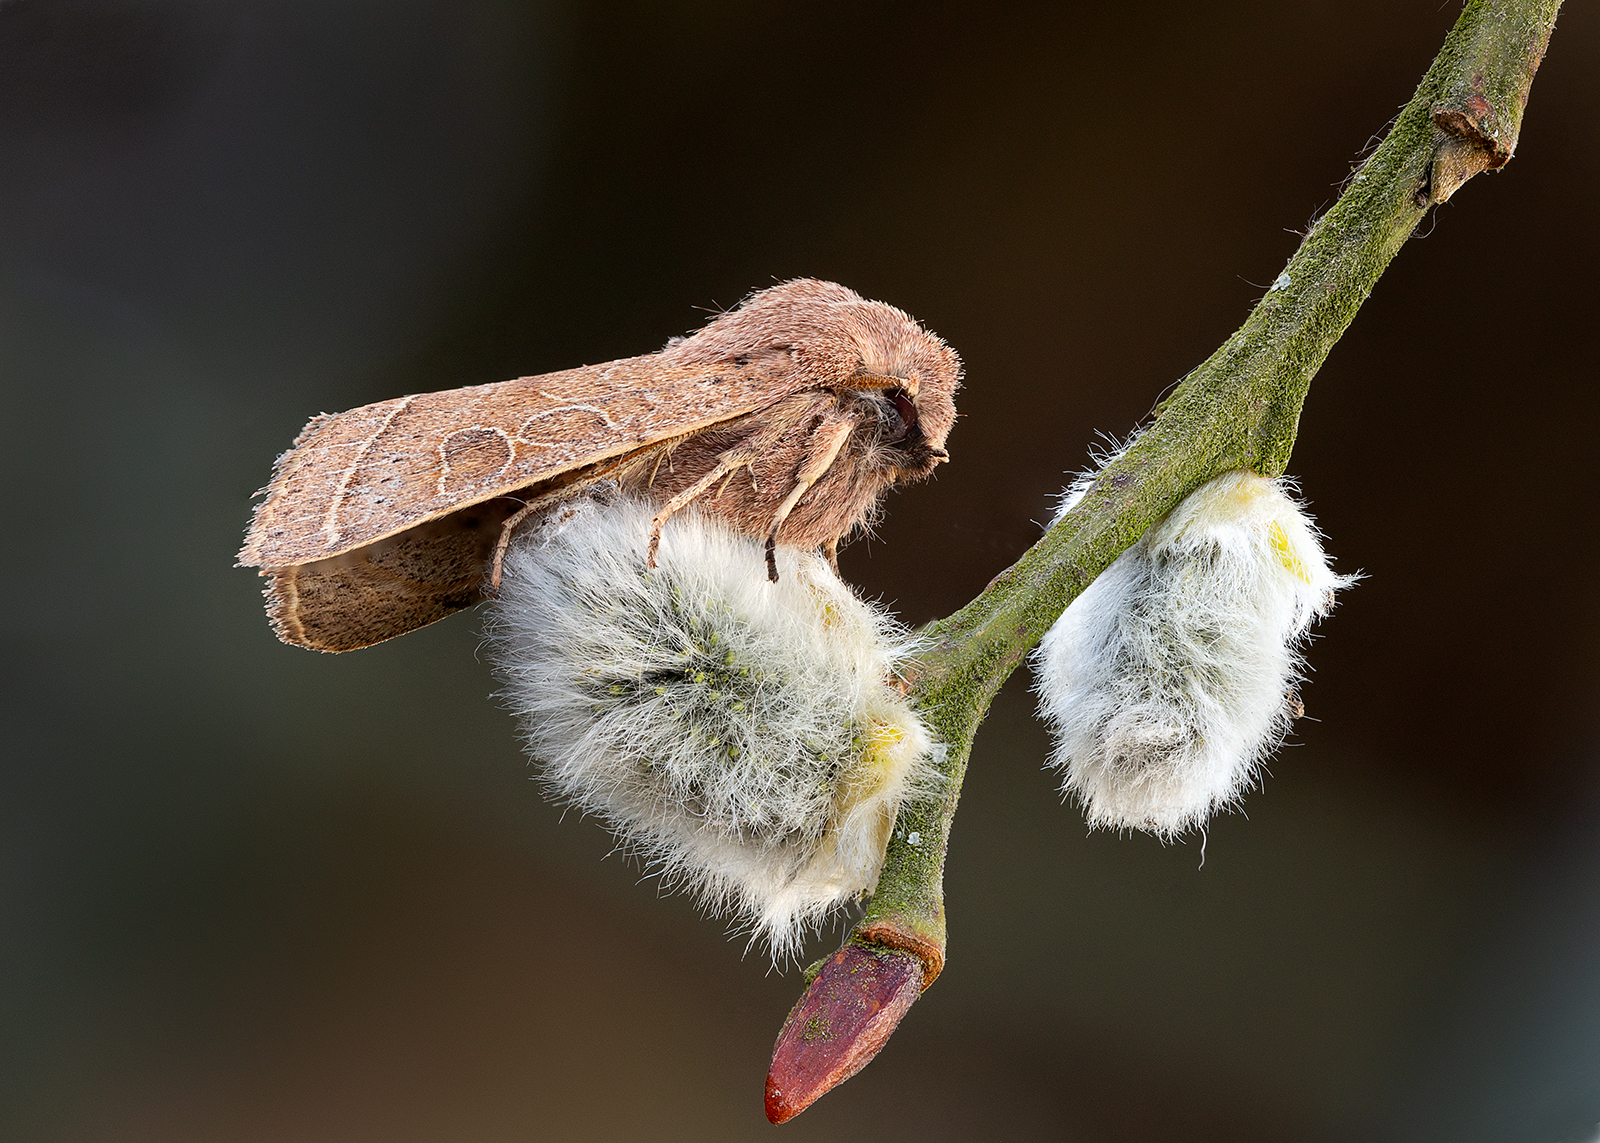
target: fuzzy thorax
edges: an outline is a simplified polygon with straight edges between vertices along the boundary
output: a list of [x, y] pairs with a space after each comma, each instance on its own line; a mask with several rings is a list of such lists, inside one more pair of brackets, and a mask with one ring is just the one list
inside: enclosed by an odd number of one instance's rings
[[905, 699], [888, 685], [897, 661], [909, 651], [909, 636], [887, 616], [862, 602], [817, 555], [779, 549], [780, 581], [769, 583], [761, 544], [700, 513], [683, 513], [666, 524], [655, 570], [645, 568], [652, 508], [632, 500], [585, 499], [558, 511], [519, 539], [508, 555], [494, 622], [496, 657], [507, 700], [522, 720], [528, 747], [553, 795], [603, 819], [667, 884], [687, 887], [714, 909], [732, 911], [784, 956], [836, 906], [874, 889], [898, 806], [931, 783], [929, 735]]
[[1355, 580], [1331, 572], [1312, 521], [1278, 481], [1235, 471], [1203, 485], [1117, 559], [1067, 609], [1034, 652], [1040, 705], [1057, 741], [1051, 764], [1065, 771], [1064, 789], [1081, 800], [1091, 826], [1148, 830], [1169, 837], [1203, 823], [1213, 811], [1237, 801], [1253, 782], [1259, 765], [1281, 742], [1294, 716], [1303, 663], [1299, 648], [1311, 623], [1332, 608], [1334, 592]]

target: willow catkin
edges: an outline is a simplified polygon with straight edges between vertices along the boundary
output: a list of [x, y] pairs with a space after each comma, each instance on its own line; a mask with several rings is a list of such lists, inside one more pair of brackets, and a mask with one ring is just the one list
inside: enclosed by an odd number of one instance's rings
[[1197, 490], [1118, 558], [1066, 610], [1035, 650], [1036, 691], [1056, 742], [1050, 764], [1064, 771], [1063, 789], [1081, 801], [1091, 826], [1148, 830], [1168, 838], [1205, 821], [1213, 811], [1237, 801], [1252, 784], [1261, 762], [1281, 743], [1292, 719], [1303, 662], [1299, 648], [1312, 622], [1332, 608], [1334, 592], [1355, 580], [1332, 573], [1309, 515], [1285, 491], [1284, 483], [1243, 471], [1219, 476]]
[[910, 651], [910, 635], [887, 615], [860, 600], [817, 555], [779, 548], [780, 579], [769, 583], [762, 545], [707, 516], [687, 511], [668, 521], [654, 569], [645, 567], [652, 509], [636, 501], [583, 499], [518, 540], [509, 553], [493, 622], [493, 645], [505, 700], [521, 718], [527, 745], [551, 794], [601, 819], [669, 885], [687, 888], [714, 910], [731, 912], [782, 957], [837, 906], [874, 888], [898, 806], [932, 783], [931, 739], [906, 699], [888, 685], [895, 664]]

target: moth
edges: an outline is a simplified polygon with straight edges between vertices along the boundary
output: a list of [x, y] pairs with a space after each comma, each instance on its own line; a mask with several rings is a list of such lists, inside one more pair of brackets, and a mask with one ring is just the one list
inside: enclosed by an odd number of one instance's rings
[[500, 563], [516, 528], [604, 481], [655, 506], [647, 551], [652, 567], [663, 525], [690, 504], [765, 542], [768, 578], [777, 579], [776, 545], [821, 551], [833, 562], [840, 541], [872, 521], [882, 494], [894, 484], [926, 478], [944, 460], [962, 366], [955, 351], [900, 310], [833, 283], [801, 278], [752, 293], [743, 304], [656, 353], [515, 380], [391, 399], [312, 419], [277, 462], [238, 559], [239, 565], [262, 569], [269, 618], [280, 640], [327, 653], [362, 648], [423, 626], [477, 603], [498, 586]]

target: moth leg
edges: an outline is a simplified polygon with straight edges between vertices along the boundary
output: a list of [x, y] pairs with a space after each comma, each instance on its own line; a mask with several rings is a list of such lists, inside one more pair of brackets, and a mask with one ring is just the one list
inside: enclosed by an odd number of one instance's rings
[[777, 534], [789, 514], [812, 485], [825, 474], [837, 458], [846, 441], [856, 426], [854, 421], [845, 419], [824, 423], [814, 438], [820, 445], [797, 475], [795, 486], [777, 509], [766, 538], [765, 550], [769, 582], [779, 582], [775, 553]]
[[506, 519], [502, 526], [492, 557], [489, 586], [492, 591], [498, 591], [502, 576], [504, 559], [515, 530], [519, 526], [531, 515], [546, 506], [542, 497], [530, 501]]
[[598, 469], [587, 478], [534, 497], [504, 521], [492, 555], [488, 585], [491, 591], [498, 591], [502, 579], [504, 559], [516, 529], [531, 515], [551, 509], [554, 505], [582, 494], [596, 483], [608, 476], [622, 465], [620, 461]]
[[839, 539], [837, 537], [824, 544], [823, 553], [835, 575], [839, 575], [838, 556]]
[[657, 566], [656, 558], [664, 525], [670, 517], [704, 493], [719, 479], [730, 476], [740, 468], [749, 465], [759, 455], [758, 448], [746, 447], [724, 452], [710, 471], [667, 501], [652, 519], [649, 543], [647, 553], [647, 566], [653, 568]]

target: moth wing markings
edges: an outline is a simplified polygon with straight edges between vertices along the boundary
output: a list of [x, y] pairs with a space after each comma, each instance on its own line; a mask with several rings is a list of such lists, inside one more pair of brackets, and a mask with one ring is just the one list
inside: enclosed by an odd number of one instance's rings
[[338, 517], [343, 507], [350, 484], [359, 469], [364, 458], [374, 442], [384, 433], [397, 417], [416, 400], [414, 395], [400, 399], [382, 419], [376, 429], [359, 445], [353, 458], [341, 475], [332, 495], [332, 499], [327, 510], [322, 527], [323, 532], [329, 542], [336, 542], [339, 533]]
[[[438, 472], [435, 494], [441, 498], [495, 481], [511, 468], [517, 458], [516, 439], [499, 427], [474, 424], [447, 433], [441, 438], [438, 447]], [[495, 467], [488, 472], [489, 464]]]
[[366, 448], [412, 397], [386, 400], [338, 414], [321, 413], [307, 421], [289, 449], [277, 456], [270, 481], [257, 495], [266, 496], [255, 508], [246, 541], [238, 556], [239, 566], [264, 566], [275, 548], [322, 546], [327, 543], [323, 530], [332, 514], [336, 529], [339, 494], [354, 476], [354, 466], [342, 460], [345, 451]]
[[[559, 404], [557, 407], [537, 412], [524, 419], [516, 434], [522, 440], [523, 431], [534, 421], [565, 411], [584, 411], [591, 412], [599, 416], [609, 429], [620, 429], [605, 410], [596, 405], [584, 403]], [[562, 399], [543, 390], [537, 390], [538, 395], [559, 403]], [[609, 371], [601, 376], [603, 380], [609, 376]]]
[[[420, 524], [588, 465], [695, 433], [766, 406], [808, 386], [804, 377], [713, 366], [674, 366], [654, 356], [382, 402], [323, 419], [305, 442], [284, 456], [239, 558], [244, 566], [281, 567], [318, 561], [393, 536]], [[439, 491], [439, 449], [442, 438], [470, 427], [506, 432], [517, 453], [497, 477], [454, 491]], [[596, 413], [592, 430], [553, 441], [533, 434], [534, 426], [561, 411]], [[529, 395], [562, 400], [562, 407], [526, 412]], [[357, 461], [338, 464], [340, 451], [358, 448]], [[330, 538], [325, 527], [334, 508], [335, 534]]]

